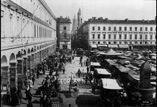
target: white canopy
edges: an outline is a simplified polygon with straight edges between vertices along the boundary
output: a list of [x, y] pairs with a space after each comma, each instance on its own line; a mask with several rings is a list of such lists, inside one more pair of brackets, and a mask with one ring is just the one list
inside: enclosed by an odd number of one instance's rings
[[109, 73], [106, 69], [96, 68], [95, 69], [97, 70], [98, 74], [109, 75], [111, 75], [111, 73]]
[[106, 79], [103, 78], [102, 80], [103, 88], [108, 89], [115, 90], [119, 90], [124, 89], [118, 84], [116, 79], [110, 79], [106, 78], [108, 79], [104, 78]]
[[91, 62], [91, 66], [100, 66], [100, 63], [98, 62]]

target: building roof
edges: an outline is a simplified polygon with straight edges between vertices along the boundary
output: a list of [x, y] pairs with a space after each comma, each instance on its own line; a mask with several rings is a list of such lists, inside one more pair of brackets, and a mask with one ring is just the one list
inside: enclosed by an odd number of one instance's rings
[[61, 17], [57, 18], [57, 22], [62, 23], [71, 23], [71, 21], [69, 17], [65, 17], [64, 19], [61, 15]]
[[91, 23], [102, 23], [111, 24], [109, 23], [114, 24], [156, 24], [156, 20], [127, 20], [129, 19], [121, 20], [110, 20], [107, 18], [105, 19], [101, 18], [95, 19], [97, 18], [92, 18], [90, 19], [86, 22]]

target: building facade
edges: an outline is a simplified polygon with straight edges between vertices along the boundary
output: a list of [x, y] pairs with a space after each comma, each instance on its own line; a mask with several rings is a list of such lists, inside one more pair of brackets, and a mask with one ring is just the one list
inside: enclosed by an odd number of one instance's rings
[[49, 55], [53, 53], [55, 51], [56, 47], [56, 17], [45, 2], [46, 1], [40, 0], [1, 0], [1, 54], [1, 88], [2, 86], [1, 96], [6, 90], [6, 86], [8, 90], [9, 89], [13, 87], [17, 87], [18, 86], [18, 82], [22, 81], [23, 82], [27, 76], [27, 70], [30, 70], [36, 68], [36, 65]]
[[[95, 47], [98, 45], [108, 45], [108, 47], [113, 48], [123, 48], [130, 47], [139, 49], [144, 48], [149, 48], [155, 50], [156, 44], [156, 20], [127, 20], [129, 19], [121, 20], [111, 20], [100, 18], [96, 19], [95, 17], [91, 19], [90, 19], [83, 24], [78, 30], [78, 35], [79, 41], [86, 41], [90, 47]], [[80, 45], [80, 42], [79, 43]]]
[[58, 44], [59, 49], [71, 49], [71, 20], [70, 19], [66, 17], [67, 18], [59, 17], [61, 18], [57, 18], [57, 34], [58, 42], [57, 40]]

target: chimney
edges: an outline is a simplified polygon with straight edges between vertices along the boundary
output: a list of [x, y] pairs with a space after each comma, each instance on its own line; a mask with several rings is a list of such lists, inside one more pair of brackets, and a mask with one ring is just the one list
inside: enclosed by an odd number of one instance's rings
[[125, 21], [128, 21], [128, 18], [126, 18]]

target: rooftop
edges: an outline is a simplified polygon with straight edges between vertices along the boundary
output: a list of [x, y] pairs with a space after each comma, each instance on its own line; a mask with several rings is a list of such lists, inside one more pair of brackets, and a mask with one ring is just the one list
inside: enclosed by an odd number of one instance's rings
[[60, 16], [61, 17], [57, 18], [57, 22], [64, 23], [71, 23], [71, 21], [69, 17], [62, 18], [64, 17]]

